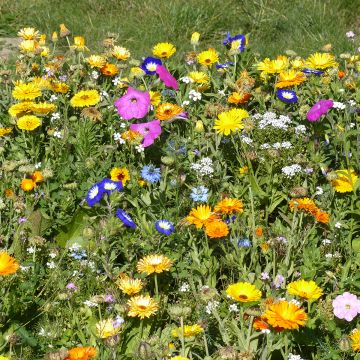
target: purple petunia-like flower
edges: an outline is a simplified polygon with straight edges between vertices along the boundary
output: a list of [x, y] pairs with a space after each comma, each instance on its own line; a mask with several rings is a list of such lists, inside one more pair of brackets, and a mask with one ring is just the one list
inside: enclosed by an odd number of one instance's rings
[[153, 144], [155, 139], [160, 136], [160, 135], [162, 131], [160, 124], [160, 120], [153, 120], [153, 121], [145, 123], [137, 124], [133, 124], [130, 126], [130, 130], [135, 131], [139, 133], [143, 136], [142, 146], [147, 147]]
[[116, 216], [122, 221], [124, 225], [128, 227], [133, 228], [135, 229], [137, 226], [128, 213], [123, 210], [119, 208], [116, 211]]
[[166, 67], [162, 65], [158, 65], [156, 68], [156, 72], [159, 76], [160, 80], [165, 84], [165, 86], [172, 88], [175, 90], [178, 90], [179, 88], [178, 83], [175, 77], [173, 77], [170, 73], [166, 68]]
[[346, 291], [344, 294], [338, 296], [334, 299], [332, 303], [335, 316], [340, 319], [344, 319], [349, 322], [353, 320], [360, 312], [360, 301], [357, 296]]
[[140, 119], [146, 116], [149, 110], [150, 104], [150, 94], [147, 92], [140, 91], [133, 88], [129, 86], [127, 93], [117, 100], [115, 101], [115, 105], [117, 108], [119, 115], [126, 120], [131, 120], [129, 119], [135, 118]]
[[308, 121], [313, 122], [318, 121], [321, 116], [326, 114], [327, 113], [329, 109], [333, 107], [333, 101], [331, 100], [320, 100], [308, 111], [307, 116]]

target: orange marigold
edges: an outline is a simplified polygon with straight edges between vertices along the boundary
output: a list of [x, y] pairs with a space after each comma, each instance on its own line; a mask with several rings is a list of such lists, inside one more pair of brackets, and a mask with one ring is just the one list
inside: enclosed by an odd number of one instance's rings
[[64, 359], [66, 360], [87, 360], [95, 357], [96, 355], [96, 350], [95, 348], [90, 346], [91, 347], [81, 347], [73, 348], [69, 350], [69, 354], [67, 358]]
[[243, 204], [240, 200], [232, 198], [225, 198], [219, 202], [215, 207], [214, 211], [218, 213], [229, 214], [236, 212], [241, 213], [243, 212], [244, 205]]
[[17, 263], [16, 259], [11, 256], [5, 251], [0, 251], [0, 276], [6, 276], [14, 273], [18, 270], [19, 266], [18, 261]]
[[259, 316], [260, 317], [255, 317], [253, 323], [253, 328], [258, 331], [269, 329], [269, 325], [268, 325], [266, 317], [262, 316], [261, 317]]
[[218, 215], [214, 213], [209, 205], [200, 205], [196, 208], [193, 208], [190, 213], [187, 217], [186, 219], [190, 224], [194, 224], [198, 229], [202, 228], [206, 224], [218, 219]]
[[224, 237], [228, 235], [229, 231], [228, 225], [225, 222], [221, 221], [215, 221], [213, 222], [207, 223], [205, 226], [205, 231], [207, 235], [211, 238], [220, 238]]
[[28, 179], [26, 178], [21, 181], [20, 186], [23, 191], [29, 191], [33, 190], [36, 185], [36, 184], [32, 179]]
[[314, 216], [315, 216], [316, 221], [326, 224], [330, 223], [329, 222], [329, 218], [330, 218], [329, 214], [318, 209]]
[[263, 234], [263, 229], [260, 227], [256, 227], [255, 231], [255, 235], [258, 237], [261, 237]]
[[180, 114], [185, 110], [176, 104], [168, 103], [164, 103], [159, 105], [156, 111], [155, 115], [157, 119], [162, 120], [169, 120]]
[[229, 96], [228, 101], [229, 103], [234, 104], [243, 104], [249, 101], [249, 100], [252, 96], [252, 94], [248, 93], [238, 92], [234, 92]]
[[292, 199], [289, 203], [290, 209], [293, 210], [294, 210], [294, 208], [300, 209], [308, 212], [312, 214], [316, 213], [317, 209], [318, 209], [316, 205], [312, 199], [308, 198], [299, 198], [295, 199]]
[[44, 181], [44, 178], [41, 172], [40, 171], [36, 171], [32, 174], [31, 178], [36, 184], [40, 182]]
[[113, 77], [111, 76], [116, 76], [114, 75], [118, 74], [118, 69], [116, 65], [110, 63], [106, 63], [100, 70], [103, 75]]

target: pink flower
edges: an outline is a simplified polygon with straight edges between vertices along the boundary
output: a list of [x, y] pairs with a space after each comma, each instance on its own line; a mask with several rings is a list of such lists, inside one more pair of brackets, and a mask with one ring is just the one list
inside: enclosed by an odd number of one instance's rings
[[179, 87], [177, 81], [163, 65], [158, 65], [156, 68], [156, 72], [159, 76], [159, 77], [167, 87], [173, 88], [174, 90], [178, 90]]
[[148, 92], [143, 92], [135, 89], [131, 87], [129, 87], [126, 94], [122, 96], [122, 97], [115, 101], [115, 106], [117, 107], [119, 115], [126, 120], [131, 120], [129, 119], [135, 118], [139, 119], [144, 117], [148, 113], [150, 104], [150, 96]]
[[339, 295], [334, 299], [332, 303], [334, 311], [335, 316], [340, 319], [344, 319], [347, 321], [352, 321], [360, 312], [360, 302], [357, 298], [357, 296], [346, 291], [343, 295]]
[[333, 101], [331, 100], [320, 100], [308, 111], [307, 115], [307, 119], [312, 122], [314, 122], [318, 120], [322, 115], [326, 114], [331, 107], [333, 107]]
[[137, 124], [133, 124], [130, 126], [130, 130], [138, 132], [144, 137], [142, 143], [143, 147], [147, 147], [153, 144], [155, 139], [161, 134], [162, 130], [160, 124], [160, 120], [153, 120], [153, 121], [145, 123]]

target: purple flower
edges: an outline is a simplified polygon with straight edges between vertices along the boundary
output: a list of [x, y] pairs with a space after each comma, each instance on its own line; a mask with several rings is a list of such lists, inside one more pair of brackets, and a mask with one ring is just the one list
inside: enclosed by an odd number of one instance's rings
[[114, 295], [108, 294], [106, 294], [105, 297], [105, 299], [104, 299], [106, 303], [111, 303], [115, 302], [115, 300], [113, 296]]
[[142, 69], [149, 75], [155, 75], [156, 73], [157, 66], [162, 64], [161, 60], [156, 58], [150, 57], [146, 57], [148, 58], [145, 58], [141, 66]]
[[156, 72], [159, 76], [160, 80], [165, 84], [165, 86], [175, 89], [173, 90], [178, 90], [179, 88], [177, 81], [163, 65], [158, 65], [156, 68]]
[[139, 124], [133, 124], [130, 126], [130, 130], [138, 132], [143, 136], [143, 140], [142, 143], [143, 147], [147, 147], [153, 144], [155, 139], [160, 136], [160, 135], [162, 131], [160, 124], [160, 120], [153, 120], [153, 121], [145, 123]]
[[150, 96], [148, 92], [143, 92], [135, 89], [129, 86], [127, 93], [117, 100], [115, 102], [115, 106], [117, 107], [119, 115], [126, 120], [129, 120], [133, 118], [141, 119], [148, 113], [150, 105]]
[[125, 226], [135, 229], [137, 226], [128, 213], [123, 210], [119, 208], [116, 211], [116, 216], [122, 221]]
[[284, 278], [281, 274], [277, 274], [272, 284], [272, 286], [276, 288], [276, 289], [280, 288], [283, 283], [285, 279]]
[[21, 224], [27, 222], [27, 218], [23, 217], [21, 217], [18, 219], [18, 223]]
[[97, 182], [99, 183], [94, 184], [89, 190], [86, 197], [86, 200], [89, 206], [91, 207], [93, 206], [100, 201], [104, 192], [101, 182]]
[[76, 285], [74, 283], [70, 283], [66, 285], [66, 288], [70, 290], [76, 291], [78, 289]]
[[327, 113], [329, 109], [333, 107], [333, 101], [331, 100], [320, 100], [309, 110], [307, 114], [307, 118], [310, 122], [314, 122], [318, 120], [323, 115]]
[[340, 319], [344, 319], [349, 322], [353, 320], [360, 312], [360, 302], [357, 297], [357, 296], [346, 291], [343, 295], [339, 295], [334, 299], [332, 303], [334, 311], [335, 316]]
[[283, 89], [279, 89], [276, 93], [277, 96], [281, 101], [289, 103], [294, 103], [298, 101], [298, 98], [295, 92], [290, 90]]

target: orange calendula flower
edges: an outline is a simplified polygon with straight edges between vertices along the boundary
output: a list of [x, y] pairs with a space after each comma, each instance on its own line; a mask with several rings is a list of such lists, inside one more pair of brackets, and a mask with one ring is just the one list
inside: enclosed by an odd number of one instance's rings
[[322, 223], [327, 224], [329, 223], [330, 215], [326, 212], [324, 212], [318, 209], [314, 215], [317, 222], [318, 222]]
[[227, 236], [229, 232], [229, 228], [227, 224], [225, 222], [218, 220], [219, 221], [214, 221], [206, 224], [205, 227], [205, 231], [207, 235], [211, 238], [221, 238]]
[[129, 131], [126, 131], [121, 134], [121, 138], [128, 141], [133, 141], [140, 140], [143, 136], [138, 132], [131, 130], [127, 130]]
[[269, 329], [269, 325], [268, 325], [266, 317], [262, 316], [260, 317], [255, 317], [253, 323], [253, 328], [258, 331], [265, 330]]
[[317, 300], [323, 293], [322, 289], [313, 281], [307, 281], [302, 279], [297, 281], [292, 282], [287, 285], [287, 289], [288, 293], [310, 301]]
[[95, 357], [96, 355], [96, 350], [95, 348], [90, 346], [91, 347], [79, 347], [70, 349], [69, 352], [68, 357], [64, 359], [66, 360], [87, 360]]
[[33, 173], [31, 177], [34, 182], [37, 183], [44, 181], [44, 178], [41, 172], [40, 171], [37, 171], [33, 172]]
[[10, 275], [14, 273], [18, 270], [19, 266], [18, 261], [17, 263], [16, 259], [11, 256], [5, 251], [0, 251], [0, 276], [5, 276]]
[[249, 101], [252, 96], [253, 95], [249, 93], [245, 93], [241, 92], [242, 93], [237, 92], [233, 92], [229, 97], [228, 99], [228, 103], [239, 105], [239, 104], [243, 104]]
[[137, 266], [137, 270], [141, 273], [145, 273], [149, 275], [153, 273], [161, 273], [165, 271], [169, 271], [172, 265], [172, 261], [167, 257], [163, 255], [150, 255], [146, 256], [138, 262]]
[[297, 70], [289, 70], [280, 73], [279, 76], [278, 80], [275, 86], [278, 88], [285, 88], [294, 86], [300, 84], [306, 80], [306, 76], [304, 73], [296, 71]]
[[232, 198], [225, 198], [219, 202], [218, 202], [213, 210], [217, 213], [227, 214], [238, 213], [242, 213], [244, 208], [242, 201]]
[[280, 330], [287, 329], [294, 330], [292, 329], [297, 329], [301, 326], [304, 326], [308, 318], [308, 317], [304, 310], [300, 307], [294, 303], [283, 300], [268, 306], [264, 314], [267, 319], [267, 321], [271, 326]]
[[22, 180], [20, 184], [21, 189], [26, 192], [33, 190], [35, 188], [36, 184], [32, 179], [28, 179], [26, 178]]
[[295, 208], [306, 211], [312, 214], [316, 213], [317, 209], [318, 209], [315, 203], [312, 199], [308, 198], [295, 198], [297, 199], [293, 199], [289, 202], [289, 206], [291, 210], [294, 210]]
[[13, 190], [8, 188], [9, 189], [5, 189], [4, 194], [6, 198], [10, 198], [9, 199], [14, 197], [14, 193]]
[[261, 297], [262, 294], [260, 290], [256, 288], [253, 284], [246, 282], [238, 282], [240, 283], [230, 284], [226, 290], [226, 294], [232, 298], [233, 299], [240, 302], [251, 302], [258, 301]]
[[179, 115], [184, 111], [182, 107], [181, 107], [176, 104], [168, 103], [164, 103], [159, 105], [156, 111], [155, 115], [157, 119], [162, 120], [169, 120]]
[[256, 227], [255, 231], [255, 235], [258, 237], [261, 237], [263, 234], [263, 229], [260, 227]]
[[187, 217], [186, 219], [189, 223], [194, 225], [199, 229], [201, 228], [208, 223], [215, 221], [213, 220], [218, 220], [218, 215], [212, 211], [211, 207], [208, 205], [200, 205], [196, 208], [193, 208], [190, 213]]
[[123, 186], [125, 186], [127, 181], [131, 180], [130, 179], [129, 171], [125, 168], [120, 168], [114, 167], [110, 172], [110, 176], [112, 181], [121, 181]]
[[140, 292], [142, 289], [144, 285], [141, 279], [133, 279], [131, 278], [127, 275], [123, 273], [122, 272], [119, 276], [119, 280], [117, 281], [117, 285], [123, 293], [132, 296]]
[[129, 299], [127, 303], [129, 307], [129, 310], [128, 315], [131, 317], [138, 317], [143, 320], [144, 318], [148, 318], [157, 312], [159, 307], [159, 303], [155, 300], [153, 299], [149, 296], [145, 296], [139, 295], [141, 296], [136, 296]]
[[116, 76], [114, 75], [118, 74], [118, 70], [117, 66], [113, 64], [107, 63], [100, 70], [103, 75], [111, 77]]

